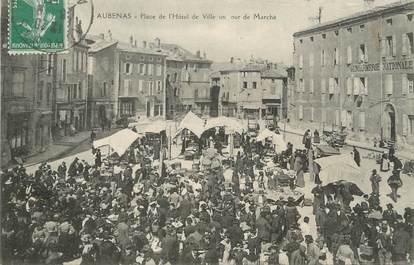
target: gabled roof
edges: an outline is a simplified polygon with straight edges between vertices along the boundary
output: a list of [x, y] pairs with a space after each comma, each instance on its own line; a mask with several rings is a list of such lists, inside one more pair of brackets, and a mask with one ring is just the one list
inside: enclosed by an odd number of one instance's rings
[[369, 10], [355, 13], [349, 16], [326, 22], [315, 25], [304, 29], [293, 34], [294, 37], [296, 37], [309, 33], [321, 30], [324, 30], [333, 27], [338, 26], [339, 24], [343, 25], [344, 23], [349, 24], [356, 20], [363, 19], [365, 20], [371, 17], [374, 17], [382, 13], [396, 9], [402, 8], [407, 5], [411, 5], [414, 4], [414, 0], [403, 0], [396, 2], [378, 7], [375, 7]]

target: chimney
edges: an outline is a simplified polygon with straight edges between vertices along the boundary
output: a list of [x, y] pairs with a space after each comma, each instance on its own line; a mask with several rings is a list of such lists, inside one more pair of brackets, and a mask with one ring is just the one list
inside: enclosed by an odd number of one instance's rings
[[160, 48], [160, 40], [157, 36], [157, 38], [155, 38], [155, 42], [156, 48]]
[[100, 35], [99, 33], [99, 37], [101, 40], [105, 40], [105, 37], [103, 33], [101, 33]]
[[108, 38], [111, 42], [112, 40], [112, 35], [111, 30], [108, 30]]
[[147, 42], [146, 41], [142, 41], [142, 48], [145, 48], [143, 49], [147, 48]]
[[129, 39], [130, 41], [130, 45], [133, 46], [133, 42], [134, 42], [132, 34]]
[[230, 63], [233, 64], [234, 62], [234, 57], [231, 57], [230, 59]]
[[196, 53], [197, 58], [200, 58], [200, 51], [199, 49]]

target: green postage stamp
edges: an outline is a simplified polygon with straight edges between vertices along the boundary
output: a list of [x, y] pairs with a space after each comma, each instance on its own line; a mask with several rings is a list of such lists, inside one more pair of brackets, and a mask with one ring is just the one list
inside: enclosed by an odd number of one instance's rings
[[10, 7], [9, 12], [9, 23], [8, 27], [9, 33], [9, 53], [16, 54], [52, 52], [56, 52], [63, 51], [66, 47], [66, 21], [65, 0], [9, 0]]

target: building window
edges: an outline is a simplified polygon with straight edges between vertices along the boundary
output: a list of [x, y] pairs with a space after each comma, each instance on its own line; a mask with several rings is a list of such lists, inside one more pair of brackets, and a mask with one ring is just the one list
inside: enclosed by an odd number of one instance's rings
[[299, 68], [302, 69], [303, 67], [303, 55], [299, 55]]
[[321, 50], [321, 66], [324, 67], [325, 65], [325, 50]]
[[62, 79], [63, 83], [65, 83], [67, 79], [67, 63], [66, 59], [62, 59]]
[[22, 71], [13, 71], [12, 82], [12, 88], [11, 92], [12, 96], [19, 97], [23, 97], [24, 95], [25, 76], [24, 72]]
[[81, 67], [80, 57], [80, 53], [78, 50], [76, 53], [76, 69], [77, 73], [79, 71]]
[[322, 36], [323, 39], [326, 39], [326, 33], [323, 33]]
[[48, 82], [47, 85], [47, 93], [46, 95], [47, 99], [46, 97], [47, 101], [47, 105], [51, 104], [50, 103], [50, 98], [52, 94], [52, 83]]
[[28, 119], [26, 118], [21, 117], [17, 116], [12, 116], [12, 118], [8, 119], [7, 130], [8, 131], [7, 135], [7, 139], [9, 139], [10, 148], [12, 153], [12, 157], [13, 156], [21, 155], [17, 152], [22, 149], [21, 148], [26, 146], [28, 137]]
[[156, 74], [157, 76], [161, 76], [162, 74], [162, 66], [159, 64], [157, 64], [156, 67]]
[[255, 89], [257, 88], [257, 82], [252, 82], [252, 88]]
[[403, 74], [402, 79], [402, 93], [403, 95], [412, 94], [410, 95], [414, 94], [414, 74]]
[[145, 73], [145, 64], [141, 64], [143, 63], [139, 64], [139, 73], [140, 75], [144, 75]]
[[333, 64], [335, 66], [339, 64], [339, 52], [337, 48], [334, 48], [334, 51]]
[[383, 50], [383, 57], [389, 57], [396, 56], [396, 38], [393, 36], [388, 36], [385, 38], [384, 45], [382, 48]]
[[144, 87], [143, 89], [144, 85], [144, 80], [138, 80], [138, 91], [142, 93], [144, 91]]
[[406, 55], [409, 56], [414, 54], [414, 44], [413, 33], [411, 32], [412, 33], [407, 33], [403, 34], [403, 40], [402, 38], [403, 43], [402, 48], [402, 55]]
[[41, 102], [43, 99], [43, 92], [44, 82], [42, 81], [40, 81], [38, 87], [38, 96], [37, 101], [39, 107], [41, 103]]
[[314, 78], [310, 79], [309, 89], [309, 93], [312, 94], [314, 93], [314, 79], [312, 79]]
[[348, 27], [347, 30], [348, 33], [352, 33], [352, 27]]
[[248, 87], [248, 83], [247, 82], [243, 82], [243, 89], [247, 89]]
[[314, 37], [312, 37], [314, 36], [310, 37], [310, 41], [313, 42], [314, 41]]
[[78, 87], [78, 95], [79, 99], [82, 99], [82, 92], [83, 86], [82, 82], [79, 82]]
[[393, 20], [392, 19], [388, 19], [387, 18], [386, 23], [388, 26], [392, 26], [393, 22]]
[[303, 39], [301, 39], [298, 41], [302, 44], [303, 43]]
[[413, 14], [407, 14], [407, 20], [411, 22], [413, 18]]
[[176, 82], [177, 82], [178, 78], [178, 73], [174, 73], [174, 76], [173, 81]]
[[129, 74], [128, 75], [132, 73], [132, 64], [128, 62], [124, 64], [125, 70], [125, 74]]
[[359, 27], [361, 32], [365, 31], [365, 25], [363, 24], [362, 23]]
[[338, 36], [339, 34], [339, 30], [335, 30], [334, 32], [335, 36]]
[[365, 62], [369, 61], [368, 60], [367, 52], [365, 44], [361, 44], [359, 47], [359, 61], [360, 63]]
[[158, 93], [161, 93], [162, 91], [162, 82], [161, 81], [157, 81], [157, 87]]
[[299, 78], [299, 83], [298, 92], [304, 92], [305, 90], [304, 84], [304, 80], [301, 78], [300, 80]]
[[103, 82], [102, 90], [101, 93], [101, 97], [105, 97], [107, 92], [107, 82]]
[[50, 76], [52, 72], [53, 60], [53, 54], [48, 54], [47, 57], [47, 75], [49, 75]]
[[76, 99], [78, 95], [77, 94], [78, 90], [77, 89], [77, 84], [73, 84], [72, 87], [73, 91], [72, 89], [72, 93], [73, 99]]
[[414, 115], [407, 115], [408, 117], [408, 128], [409, 132], [408, 130], [409, 135], [412, 135], [410, 136], [414, 135]]
[[151, 76], [153, 75], [153, 64], [148, 64], [148, 69], [147, 74]]
[[328, 93], [331, 95], [335, 94], [336, 86], [337, 86], [336, 82], [337, 78], [329, 78], [329, 88]]

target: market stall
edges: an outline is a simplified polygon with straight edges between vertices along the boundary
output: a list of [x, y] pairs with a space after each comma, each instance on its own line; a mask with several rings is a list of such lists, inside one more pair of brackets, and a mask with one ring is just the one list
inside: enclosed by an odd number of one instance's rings
[[260, 132], [256, 138], [256, 141], [264, 141], [269, 138], [271, 138], [272, 143], [275, 147], [276, 152], [281, 152], [285, 150], [286, 150], [287, 146], [286, 142], [283, 140], [283, 136], [272, 131], [266, 128]]
[[114, 153], [119, 154], [117, 155], [122, 156], [135, 141], [139, 138], [143, 136], [143, 135], [137, 133], [129, 129], [124, 129], [110, 136], [93, 142], [93, 146], [95, 149], [100, 148], [103, 152], [106, 148], [107, 155], [110, 155]]

